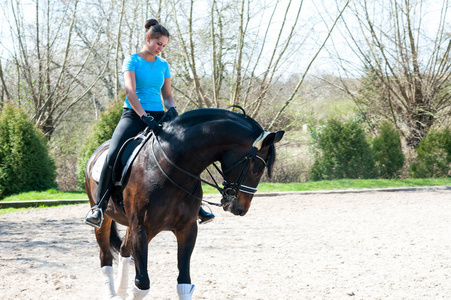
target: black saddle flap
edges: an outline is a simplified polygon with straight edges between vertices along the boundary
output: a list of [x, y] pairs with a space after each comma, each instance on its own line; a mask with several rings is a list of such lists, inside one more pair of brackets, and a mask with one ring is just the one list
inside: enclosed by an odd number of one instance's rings
[[152, 134], [151, 132], [146, 135], [141, 134], [135, 137], [131, 138], [124, 143], [117, 155], [113, 169], [113, 182], [118, 186], [124, 186], [129, 170], [135, 158], [140, 151], [142, 147], [150, 137]]

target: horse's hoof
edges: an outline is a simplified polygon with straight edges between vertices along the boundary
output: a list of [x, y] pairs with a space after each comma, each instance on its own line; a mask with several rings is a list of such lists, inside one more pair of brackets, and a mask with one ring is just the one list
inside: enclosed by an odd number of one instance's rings
[[134, 285], [132, 291], [132, 296], [131, 294], [128, 298], [128, 300], [132, 299], [133, 300], [140, 300], [142, 299], [149, 293], [150, 289], [144, 290], [139, 289], [136, 285]]

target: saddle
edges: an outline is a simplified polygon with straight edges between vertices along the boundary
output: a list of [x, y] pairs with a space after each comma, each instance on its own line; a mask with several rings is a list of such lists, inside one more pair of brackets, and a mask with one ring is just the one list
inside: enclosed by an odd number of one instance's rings
[[[127, 179], [130, 167], [138, 154], [144, 145], [150, 138], [154, 134], [149, 130], [145, 130], [134, 137], [127, 140], [121, 147], [117, 155], [113, 168], [113, 182], [115, 186], [120, 186], [124, 187]], [[109, 147], [109, 141], [107, 141], [104, 148], [102, 149], [103, 151], [94, 163], [92, 171], [92, 177], [95, 182], [98, 183], [100, 179], [102, 168], [105, 163]]]
[[[121, 147], [117, 155], [113, 168], [113, 181], [114, 185], [124, 187], [127, 179], [130, 167], [138, 154], [144, 145], [150, 138], [153, 134], [152, 130], [148, 127], [136, 136], [127, 140]], [[94, 163], [91, 173], [95, 182], [98, 183], [100, 178], [102, 169], [105, 162], [109, 147], [109, 141], [107, 141], [98, 148], [98, 151], [103, 151]], [[158, 123], [161, 125], [174, 119], [179, 115], [173, 106], [165, 113]]]

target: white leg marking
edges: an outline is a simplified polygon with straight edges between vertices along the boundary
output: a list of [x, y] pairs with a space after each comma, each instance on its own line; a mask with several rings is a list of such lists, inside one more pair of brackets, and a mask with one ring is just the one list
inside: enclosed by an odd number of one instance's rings
[[105, 299], [112, 299], [116, 296], [114, 286], [113, 271], [113, 267], [111, 266], [105, 266], [101, 268], [102, 274], [104, 278], [104, 291]]
[[141, 300], [149, 293], [150, 289], [145, 290], [141, 290], [134, 285], [133, 284], [132, 295], [133, 296], [128, 296], [130, 297], [126, 300]]
[[192, 295], [194, 291], [194, 287], [196, 286], [189, 284], [178, 284], [177, 287], [177, 291], [179, 296], [179, 300], [190, 300], [192, 299]]
[[127, 295], [128, 282], [129, 276], [129, 269], [131, 261], [131, 257], [124, 257], [120, 256], [119, 260], [118, 273], [118, 279], [117, 277], [118, 286], [116, 292], [117, 295], [125, 299]]

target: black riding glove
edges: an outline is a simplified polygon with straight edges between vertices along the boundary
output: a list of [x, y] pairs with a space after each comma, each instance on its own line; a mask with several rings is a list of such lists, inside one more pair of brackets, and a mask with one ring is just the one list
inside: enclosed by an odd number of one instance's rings
[[178, 115], [178, 113], [175, 107], [171, 107], [164, 115], [161, 119], [159, 123], [164, 123], [169, 122], [175, 119]]
[[150, 127], [155, 134], [156, 134], [162, 129], [152, 116], [147, 115], [143, 115], [142, 114], [141, 119], [146, 125]]
[[170, 117], [170, 120], [173, 120], [174, 119], [179, 115], [177, 111], [176, 107], [171, 107], [167, 112], [167, 113]]

